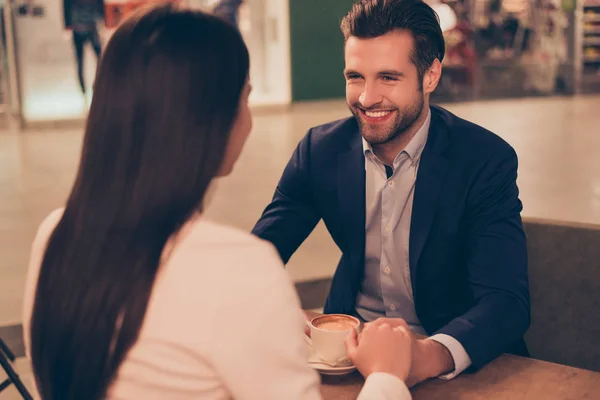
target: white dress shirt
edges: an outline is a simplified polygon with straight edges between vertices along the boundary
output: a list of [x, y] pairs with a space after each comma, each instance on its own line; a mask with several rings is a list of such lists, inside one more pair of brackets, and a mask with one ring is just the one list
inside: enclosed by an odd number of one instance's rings
[[[427, 334], [420, 323], [415, 309], [409, 259], [409, 243], [414, 192], [420, 158], [427, 141], [431, 120], [430, 110], [425, 122], [404, 149], [397, 155], [392, 166], [386, 166], [375, 154], [370, 144], [363, 137], [363, 149], [365, 158], [366, 180], [366, 220], [365, 275], [357, 299], [356, 311], [367, 322], [381, 317], [402, 318], [406, 321], [412, 331], [423, 335]], [[449, 335], [437, 334], [430, 338], [445, 346], [450, 352], [454, 360], [455, 370], [441, 378], [450, 379], [461, 373], [471, 365], [471, 359], [459, 341]]]

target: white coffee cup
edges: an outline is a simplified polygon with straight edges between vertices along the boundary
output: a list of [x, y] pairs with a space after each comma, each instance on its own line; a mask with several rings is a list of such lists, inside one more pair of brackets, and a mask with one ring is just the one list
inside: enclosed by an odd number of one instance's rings
[[352, 364], [348, 359], [345, 344], [345, 340], [353, 329], [358, 333], [360, 326], [360, 321], [356, 318], [352, 316], [343, 314], [325, 314], [312, 318], [308, 324], [311, 334], [312, 349], [320, 359], [331, 366], [347, 366]]

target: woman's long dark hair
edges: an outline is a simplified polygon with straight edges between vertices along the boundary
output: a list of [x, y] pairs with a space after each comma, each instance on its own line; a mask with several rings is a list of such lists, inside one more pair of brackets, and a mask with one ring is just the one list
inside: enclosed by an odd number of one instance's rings
[[213, 16], [168, 5], [153, 8], [136, 14], [119, 27], [109, 42], [98, 70], [94, 96], [87, 124], [79, 170], [63, 215], [49, 240], [41, 267], [31, 324], [31, 355], [38, 388], [43, 400], [96, 400], [105, 396], [122, 362], [137, 339], [166, 243], [200, 207], [207, 188], [220, 169], [249, 69], [249, 56], [242, 38], [235, 28]]

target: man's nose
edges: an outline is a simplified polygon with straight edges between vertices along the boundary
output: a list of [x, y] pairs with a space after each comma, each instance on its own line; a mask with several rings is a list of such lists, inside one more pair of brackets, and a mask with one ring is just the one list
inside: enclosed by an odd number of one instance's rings
[[382, 102], [383, 98], [372, 86], [366, 85], [365, 84], [364, 89], [359, 97], [359, 102], [361, 106], [367, 109], [372, 107], [377, 104]]

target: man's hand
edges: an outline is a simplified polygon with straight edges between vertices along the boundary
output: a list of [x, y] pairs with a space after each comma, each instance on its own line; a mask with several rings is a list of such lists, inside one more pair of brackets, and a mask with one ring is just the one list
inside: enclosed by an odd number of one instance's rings
[[372, 322], [366, 324], [366, 326], [370, 325], [374, 326], [387, 325], [394, 327], [403, 327], [409, 332], [412, 351], [412, 366], [406, 382], [409, 387], [413, 386], [428, 379], [450, 372], [454, 369], [454, 361], [448, 349], [440, 343], [426, 338], [418, 339], [410, 330], [407, 324], [403, 319], [397, 318], [380, 318]]

